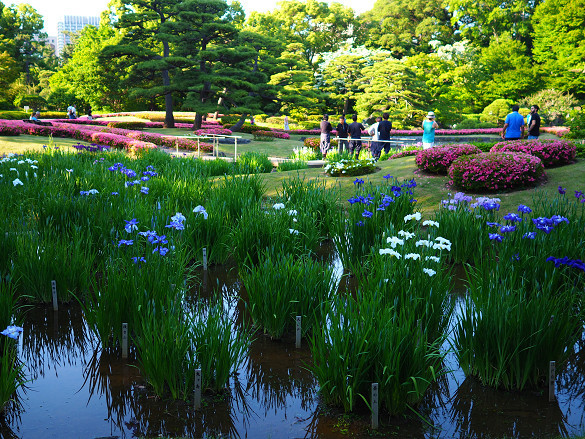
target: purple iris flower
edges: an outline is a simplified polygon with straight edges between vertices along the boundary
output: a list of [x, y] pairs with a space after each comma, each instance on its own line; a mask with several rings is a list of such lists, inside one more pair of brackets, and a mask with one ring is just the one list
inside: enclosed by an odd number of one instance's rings
[[506, 226], [502, 226], [500, 230], [502, 234], [503, 233], [508, 233], [512, 232], [516, 230], [516, 226], [510, 225], [504, 225]]
[[373, 215], [374, 214], [366, 209], [364, 209], [364, 213], [363, 211], [362, 216], [365, 218], [369, 218], [373, 216]]
[[536, 237], [536, 232], [527, 232], [521, 237], [524, 239], [535, 239]]
[[492, 227], [500, 227], [501, 225], [499, 223], [495, 222], [486, 222], [487, 226]]
[[514, 213], [509, 213], [503, 217], [505, 220], [513, 222], [521, 222], [522, 220], [522, 218], [516, 214]]
[[133, 245], [133, 240], [119, 240], [118, 244], [118, 248], [123, 245], [129, 246]]
[[524, 205], [519, 205], [518, 207], [518, 211], [524, 213], [530, 213], [533, 211], [528, 206]]
[[496, 233], [491, 234], [490, 232], [489, 237], [489, 239], [492, 240], [494, 240], [498, 242], [502, 242], [503, 237], [500, 235]]
[[563, 195], [567, 192], [566, 191], [562, 186], [558, 186], [558, 190], [559, 194]]

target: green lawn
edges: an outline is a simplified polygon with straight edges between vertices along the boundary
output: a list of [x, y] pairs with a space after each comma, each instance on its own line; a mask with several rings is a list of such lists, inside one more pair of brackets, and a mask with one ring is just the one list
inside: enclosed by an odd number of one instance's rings
[[[400, 159], [378, 162], [378, 172], [361, 177], [367, 182], [378, 184], [384, 181], [383, 176], [389, 174], [400, 179], [414, 179], [419, 183], [414, 193], [420, 210], [428, 212], [435, 210], [442, 199], [447, 198], [449, 193], [454, 194], [457, 190], [448, 186], [448, 177], [419, 174], [414, 162], [414, 157], [405, 157]], [[537, 188], [488, 195], [501, 198], [501, 213], [515, 212], [519, 204], [532, 205], [533, 196], [539, 191], [553, 197], [557, 192], [558, 185], [567, 188], [567, 194], [572, 196], [574, 190], [585, 190], [585, 160], [579, 159], [576, 163], [566, 166], [547, 170], [548, 181]], [[329, 187], [338, 188], [342, 201], [354, 195], [354, 177], [326, 177], [321, 168], [312, 168], [300, 171], [278, 172], [264, 175], [268, 196], [274, 196], [282, 186], [282, 180], [298, 173], [306, 179], [323, 179]], [[0, 155], [7, 153], [20, 153], [32, 150], [39, 150], [51, 140], [45, 137], [21, 135], [13, 137], [0, 137]], [[238, 145], [238, 155], [248, 151], [262, 152], [274, 157], [287, 157], [295, 146], [301, 146], [298, 136], [293, 140], [277, 140], [273, 142], [253, 142], [247, 145]], [[58, 146], [67, 148], [79, 141], [72, 139], [57, 138], [53, 141]], [[233, 157], [233, 146], [221, 144], [220, 149]], [[187, 130], [161, 130], [152, 130], [166, 133], [178, 131], [183, 133]], [[244, 134], [243, 137], [251, 138], [251, 135]]]

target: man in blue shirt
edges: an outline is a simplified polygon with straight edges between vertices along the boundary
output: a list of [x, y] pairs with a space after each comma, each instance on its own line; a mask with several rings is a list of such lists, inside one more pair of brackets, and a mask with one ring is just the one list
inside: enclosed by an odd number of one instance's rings
[[525, 124], [523, 116], [518, 113], [519, 107], [518, 105], [512, 105], [512, 113], [508, 114], [506, 118], [501, 137], [505, 140], [517, 140], [522, 138], [524, 134]]

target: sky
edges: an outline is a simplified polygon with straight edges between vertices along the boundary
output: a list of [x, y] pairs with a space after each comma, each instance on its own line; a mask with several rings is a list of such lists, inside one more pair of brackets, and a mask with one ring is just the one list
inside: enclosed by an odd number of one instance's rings
[[[85, 0], [1, 0], [5, 5], [20, 4], [28, 3], [33, 7], [44, 17], [45, 23], [45, 32], [50, 36], [57, 36], [57, 23], [63, 15], [99, 16], [101, 12], [107, 8], [107, 4], [109, 0], [93, 0], [89, 1]], [[269, 11], [277, 7], [278, 0], [239, 0], [248, 14], [253, 11], [258, 11], [262, 12]], [[373, 8], [375, 0], [336, 0], [337, 2], [353, 8], [356, 13], [361, 13]]]

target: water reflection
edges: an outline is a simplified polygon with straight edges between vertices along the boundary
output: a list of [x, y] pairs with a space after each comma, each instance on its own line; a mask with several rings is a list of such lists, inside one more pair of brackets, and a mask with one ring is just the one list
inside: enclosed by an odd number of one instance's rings
[[280, 342], [275, 342], [259, 334], [257, 340], [252, 343], [246, 370], [248, 383], [247, 390], [251, 396], [261, 404], [265, 411], [264, 416], [272, 409], [275, 413], [280, 409], [286, 417], [290, 398], [295, 398], [299, 400], [301, 409], [306, 411], [310, 410], [314, 402], [316, 391], [316, 381], [312, 375], [306, 368], [310, 360], [310, 352], [306, 349], [298, 350], [294, 348], [294, 341], [284, 340]]
[[542, 393], [520, 392], [509, 392], [490, 388], [482, 385], [479, 381], [472, 377], [468, 377], [459, 387], [454, 396], [450, 412], [452, 421], [456, 426], [457, 437], [464, 438], [472, 437], [477, 439], [499, 437], [523, 438], [532, 437], [548, 437], [557, 435], [566, 436], [568, 432], [565, 422], [565, 418], [559, 407], [558, 402], [548, 402], [548, 395]]
[[91, 342], [89, 332], [83, 318], [81, 308], [77, 305], [61, 305], [59, 310], [55, 311], [47, 307], [39, 307], [29, 308], [25, 315], [24, 330], [22, 336], [22, 349], [20, 355], [21, 360], [26, 364], [28, 378], [33, 381], [44, 376], [48, 370], [53, 370], [57, 375], [59, 366], [70, 365], [76, 365], [91, 349]]

